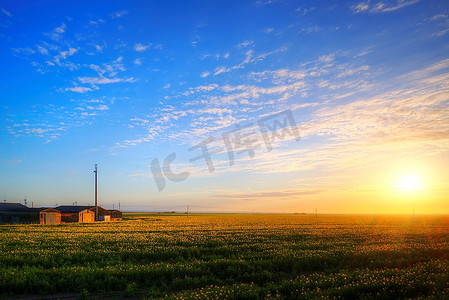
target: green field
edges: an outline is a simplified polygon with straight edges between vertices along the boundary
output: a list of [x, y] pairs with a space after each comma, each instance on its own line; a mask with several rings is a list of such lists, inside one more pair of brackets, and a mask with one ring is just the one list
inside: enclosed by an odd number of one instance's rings
[[0, 225], [0, 299], [25, 295], [47, 295], [56, 294], [69, 297], [106, 299], [110, 297], [190, 299], [215, 299], [326, 298], [367, 299], [426, 298], [449, 299], [449, 216], [326, 216], [292, 215], [200, 215], [128, 214], [123, 222], [88, 224], [41, 225]]

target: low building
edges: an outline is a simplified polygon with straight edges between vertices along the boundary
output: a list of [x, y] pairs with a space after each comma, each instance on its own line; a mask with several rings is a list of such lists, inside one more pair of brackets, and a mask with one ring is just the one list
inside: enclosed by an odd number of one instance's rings
[[[66, 223], [71, 222], [76, 222], [87, 223], [95, 221], [95, 206], [59, 206], [55, 208], [61, 212], [61, 221]], [[122, 221], [122, 213], [118, 210], [113, 210], [113, 211], [105, 209], [98, 205], [98, 221]]]
[[111, 216], [109, 215], [99, 215], [98, 218], [99, 221], [102, 221], [107, 222], [111, 221]]
[[[98, 220], [101, 221], [111, 221], [111, 212], [109, 210], [105, 209], [100, 206], [98, 206]], [[95, 213], [95, 206], [94, 206], [90, 208], [91, 211]]]
[[76, 222], [85, 223], [90, 223], [95, 221], [95, 212], [91, 212], [91, 206], [59, 206], [55, 209], [61, 212], [61, 222], [66, 223]]
[[60, 224], [61, 222], [61, 212], [55, 209], [51, 208], [42, 208], [37, 210], [39, 210], [39, 216], [40, 224]]
[[35, 211], [31, 209], [26, 206], [19, 203], [0, 203], [0, 223], [6, 223], [13, 224], [17, 223], [32, 224], [39, 224], [39, 212]]
[[[55, 208], [30, 208], [19, 203], [0, 203], [0, 223], [7, 223], [12, 224], [16, 223], [29, 224], [54, 224], [80, 222], [81, 223], [90, 223], [95, 222], [95, 206], [59, 206]], [[118, 210], [108, 210], [98, 206], [98, 221], [122, 221], [122, 212]]]
[[110, 210], [111, 216], [111, 221], [121, 221], [122, 219], [122, 212], [118, 210]]

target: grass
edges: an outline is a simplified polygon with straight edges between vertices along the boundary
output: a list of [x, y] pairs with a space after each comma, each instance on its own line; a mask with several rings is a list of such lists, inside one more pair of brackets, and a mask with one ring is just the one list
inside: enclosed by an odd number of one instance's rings
[[127, 214], [126, 221], [110, 223], [47, 225], [0, 225], [0, 292], [3, 297], [34, 294], [77, 293], [81, 298], [117, 296], [132, 298], [207, 299], [313, 298], [376, 299], [407, 298], [449, 298], [449, 218], [444, 216], [328, 216], [288, 215], [194, 215], [146, 214]]

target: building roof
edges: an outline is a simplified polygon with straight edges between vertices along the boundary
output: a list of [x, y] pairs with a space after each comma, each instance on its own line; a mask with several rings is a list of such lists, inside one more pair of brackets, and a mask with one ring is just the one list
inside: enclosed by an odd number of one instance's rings
[[87, 209], [91, 209], [93, 207], [91, 206], [74, 206], [67, 205], [65, 206], [59, 206], [55, 208], [57, 210], [61, 212], [72, 213], [77, 213]]
[[[109, 215], [111, 213], [110, 210], [105, 209], [100, 206], [98, 206], [98, 213], [100, 216], [105, 215]], [[95, 211], [95, 206], [93, 206], [92, 208], [91, 206], [91, 211]]]
[[22, 204], [18, 203], [0, 203], [0, 211], [25, 211], [30, 209], [26, 206]]
[[50, 212], [61, 212], [53, 208], [45, 207], [41, 207], [39, 208], [29, 208], [30, 211], [45, 212], [43, 211]]
[[[41, 211], [49, 209], [55, 210], [64, 213], [78, 213], [85, 210], [95, 211], [95, 206], [81, 206], [67, 205], [59, 206], [55, 208], [44, 207], [40, 208], [30, 208], [26, 206], [19, 203], [0, 203], [0, 211], [37, 211]], [[121, 212], [118, 210], [107, 210], [99, 206], [98, 207], [98, 211], [99, 215], [110, 214], [113, 212]]]

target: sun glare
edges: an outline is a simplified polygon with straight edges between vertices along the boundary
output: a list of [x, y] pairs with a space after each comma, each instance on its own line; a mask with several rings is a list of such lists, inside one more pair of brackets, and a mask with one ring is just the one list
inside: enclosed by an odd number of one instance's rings
[[422, 190], [422, 186], [417, 177], [413, 175], [406, 175], [398, 181], [394, 182], [391, 183], [391, 185], [400, 191], [404, 192], [408, 192]]

